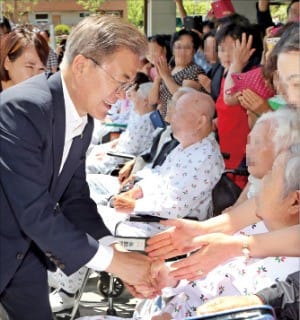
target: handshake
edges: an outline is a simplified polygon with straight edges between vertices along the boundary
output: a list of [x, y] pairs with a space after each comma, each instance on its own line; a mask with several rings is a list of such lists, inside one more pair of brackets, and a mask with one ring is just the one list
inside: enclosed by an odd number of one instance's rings
[[177, 284], [177, 280], [174, 280], [170, 275], [170, 270], [162, 260], [151, 260], [148, 256], [135, 252], [130, 252], [119, 250], [115, 248], [115, 253], [112, 262], [106, 271], [114, 274], [123, 280], [130, 293], [136, 297], [141, 298], [152, 298], [160, 294], [162, 289], [165, 287], [174, 286]]

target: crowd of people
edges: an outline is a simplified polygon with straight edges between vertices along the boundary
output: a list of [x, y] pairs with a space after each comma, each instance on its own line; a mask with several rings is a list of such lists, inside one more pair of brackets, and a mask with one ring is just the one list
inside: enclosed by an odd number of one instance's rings
[[[59, 47], [64, 46], [64, 51], [55, 52], [49, 44], [49, 32], [25, 25], [12, 28], [6, 18], [0, 26], [0, 207], [0, 305], [12, 320], [52, 319], [52, 314], [72, 307], [88, 269], [112, 273], [124, 281], [130, 293], [141, 299], [133, 315], [133, 319], [170, 320], [211, 313], [235, 307], [268, 304], [274, 308], [278, 319], [297, 319], [299, 314], [300, 198], [300, 61], [299, 26], [300, 2], [294, 0], [288, 5], [286, 23], [276, 27], [272, 22], [268, 0], [259, 0], [257, 4], [257, 24], [253, 24], [244, 16], [231, 12], [210, 19], [195, 29], [183, 28], [172, 35], [160, 34], [147, 38], [133, 26], [115, 17], [93, 16], [83, 19]], [[225, 175], [241, 190], [239, 199], [219, 215], [214, 214], [213, 191], [226, 170], [231, 171]], [[116, 240], [115, 236], [149, 237], [144, 253], [129, 251]], [[122, 128], [119, 138], [106, 142], [105, 136], [117, 127]], [[182, 18], [186, 16], [182, 0], [175, 0]], [[141, 220], [143, 216], [156, 218], [155, 223]], [[125, 162], [126, 154], [131, 154], [132, 160]]]

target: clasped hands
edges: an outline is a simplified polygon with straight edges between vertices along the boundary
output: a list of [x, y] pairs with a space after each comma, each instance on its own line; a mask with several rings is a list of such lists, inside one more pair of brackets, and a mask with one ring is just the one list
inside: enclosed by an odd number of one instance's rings
[[137, 186], [135, 186], [130, 190], [119, 195], [114, 196], [113, 200], [114, 202], [114, 208], [120, 212], [129, 213], [133, 211], [135, 207], [135, 203], [136, 199], [139, 199], [143, 197], [142, 189]]
[[132, 295], [139, 298], [153, 298], [156, 296], [161, 294], [161, 290], [166, 287], [176, 285], [177, 281], [173, 279], [170, 275], [170, 270], [168, 266], [161, 260], [151, 260], [148, 256], [135, 252], [126, 252], [126, 258], [130, 260], [126, 264], [125, 269], [120, 272], [119, 274], [121, 278], [124, 282], [127, 288]]

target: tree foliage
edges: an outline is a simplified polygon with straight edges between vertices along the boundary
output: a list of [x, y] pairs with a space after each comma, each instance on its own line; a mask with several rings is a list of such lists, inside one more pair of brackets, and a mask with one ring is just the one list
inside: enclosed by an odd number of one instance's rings
[[92, 12], [96, 12], [100, 10], [101, 4], [105, 2], [107, 0], [76, 0], [76, 2], [80, 5], [86, 10]]
[[15, 23], [22, 23], [22, 17], [32, 10], [33, 5], [37, 4], [40, 0], [4, 0], [6, 1], [0, 0], [1, 3], [2, 1], [2, 11], [3, 15], [7, 17]]
[[[188, 15], [201, 15], [205, 16], [210, 9], [211, 7], [210, 3], [212, 2], [209, 0], [184, 0], [183, 3], [185, 9]], [[179, 16], [178, 10], [177, 12], [177, 16]]]
[[130, 22], [136, 26], [140, 28], [142, 28], [144, 24], [144, 0], [127, 0], [127, 4], [128, 20]]

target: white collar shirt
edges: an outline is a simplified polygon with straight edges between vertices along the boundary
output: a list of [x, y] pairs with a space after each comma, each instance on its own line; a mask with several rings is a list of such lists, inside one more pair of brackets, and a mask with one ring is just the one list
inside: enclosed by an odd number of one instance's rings
[[[62, 170], [69, 153], [73, 140], [77, 136], [82, 134], [87, 123], [87, 115], [81, 117], [78, 113], [72, 100], [70, 96], [64, 80], [62, 74], [61, 75], [62, 83], [64, 100], [65, 104], [65, 124], [66, 122], [65, 131], [65, 136], [63, 154], [60, 169], [60, 174]], [[98, 249], [96, 253], [86, 265], [88, 267], [97, 270], [105, 270], [110, 264], [112, 260], [113, 256], [113, 249], [109, 246], [116, 241], [114, 239], [112, 236], [106, 236], [99, 240], [99, 245]]]
[[77, 136], [82, 134], [85, 127], [87, 123], [87, 115], [81, 117], [78, 113], [73, 102], [72, 101], [65, 83], [63, 76], [61, 76], [62, 80], [63, 92], [65, 104], [65, 124], [66, 122], [65, 131], [65, 136], [63, 154], [60, 169], [60, 174], [62, 170], [70, 150], [72, 143], [73, 139]]

